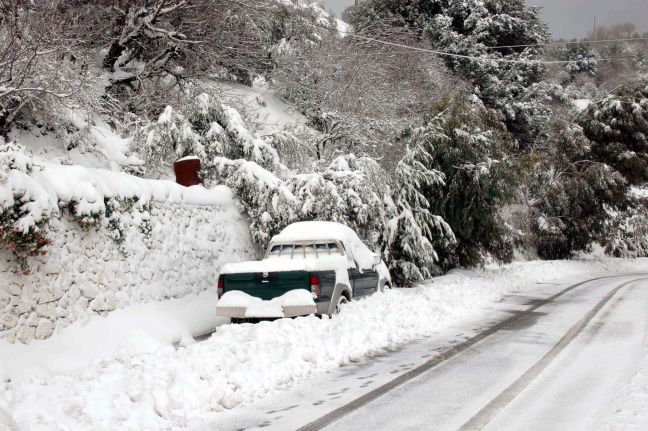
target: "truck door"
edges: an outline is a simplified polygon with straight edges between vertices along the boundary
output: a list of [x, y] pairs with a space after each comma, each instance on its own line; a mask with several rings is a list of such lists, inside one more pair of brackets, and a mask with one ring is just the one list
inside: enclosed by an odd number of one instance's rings
[[351, 270], [354, 282], [354, 296], [362, 297], [376, 292], [379, 278], [376, 269], [359, 269], [357, 266]]

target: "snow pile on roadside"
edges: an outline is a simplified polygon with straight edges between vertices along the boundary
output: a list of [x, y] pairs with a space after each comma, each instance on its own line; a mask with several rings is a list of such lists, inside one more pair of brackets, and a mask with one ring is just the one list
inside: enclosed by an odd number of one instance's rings
[[229, 322], [227, 318], [220, 318], [215, 315], [214, 308], [217, 298], [215, 289], [195, 294], [190, 294], [185, 297], [153, 302], [133, 304], [125, 308], [116, 310], [105, 316], [89, 316], [82, 320], [74, 322], [63, 331], [45, 340], [33, 342], [32, 344], [10, 343], [0, 339], [0, 382], [7, 379], [18, 380], [38, 376], [44, 378], [51, 375], [71, 372], [88, 367], [91, 363], [105, 358], [117, 356], [126, 358], [143, 353], [151, 353], [161, 348], [170, 346], [175, 343], [188, 344], [193, 343], [193, 337], [210, 332], [217, 326]]
[[458, 271], [418, 288], [406, 290], [394, 289], [350, 304], [334, 319], [310, 317], [280, 320], [253, 325], [224, 325], [207, 341], [176, 350], [171, 347], [129, 358], [119, 357], [110, 358], [75, 373], [6, 383], [0, 398], [0, 407], [9, 413], [20, 429], [79, 429], [112, 430], [167, 429], [171, 427], [184, 427], [201, 421], [216, 420], [219, 411], [254, 401], [274, 391], [288, 388], [295, 383], [317, 374], [394, 349], [411, 340], [441, 331], [449, 326], [483, 313], [483, 309], [506, 294], [521, 289], [532, 289], [534, 283], [558, 281], [571, 276], [590, 277], [599, 272], [630, 272], [645, 269], [648, 259], [630, 261], [608, 260], [581, 262], [526, 262], [476, 273]]

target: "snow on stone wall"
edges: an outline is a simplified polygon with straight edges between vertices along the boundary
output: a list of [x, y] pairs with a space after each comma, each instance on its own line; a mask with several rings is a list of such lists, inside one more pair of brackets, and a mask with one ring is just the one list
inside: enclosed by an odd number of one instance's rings
[[243, 260], [253, 256], [254, 251], [248, 237], [247, 224], [231, 204], [216, 203], [200, 204], [172, 201], [161, 202], [153, 200], [148, 231], [141, 228], [141, 223], [126, 222], [125, 239], [121, 242], [115, 241], [113, 232], [104, 225], [83, 230], [67, 211], [62, 211], [49, 221], [51, 243], [45, 256], [30, 258], [30, 274], [16, 274], [13, 254], [5, 249], [0, 251], [0, 337], [10, 342], [28, 342], [33, 339], [43, 339], [64, 328], [74, 321], [94, 313], [104, 314], [132, 303], [153, 301], [182, 296], [215, 287], [217, 271], [225, 263]]

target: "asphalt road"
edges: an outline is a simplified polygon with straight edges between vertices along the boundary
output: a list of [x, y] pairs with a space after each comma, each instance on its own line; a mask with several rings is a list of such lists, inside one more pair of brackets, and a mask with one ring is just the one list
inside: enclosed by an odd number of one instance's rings
[[486, 429], [501, 430], [592, 429], [629, 369], [640, 359], [648, 325], [648, 275], [601, 279], [571, 287], [547, 301], [540, 301], [505, 324], [486, 331], [487, 335], [452, 357], [387, 391], [377, 393], [361, 406], [344, 411], [344, 406], [337, 412], [345, 414], [322, 421], [314, 421], [301, 429], [368, 430], [386, 429], [411, 430], [431, 429], [438, 430], [469, 430]]

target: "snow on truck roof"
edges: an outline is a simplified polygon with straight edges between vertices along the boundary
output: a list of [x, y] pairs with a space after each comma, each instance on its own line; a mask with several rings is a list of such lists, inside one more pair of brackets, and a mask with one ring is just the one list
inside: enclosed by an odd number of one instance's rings
[[354, 230], [343, 224], [334, 222], [320, 221], [296, 222], [288, 226], [271, 240], [271, 243], [287, 243], [299, 241], [322, 241], [339, 240], [345, 247], [347, 252], [351, 253], [357, 263], [364, 268], [370, 268], [374, 262], [373, 254], [358, 236]]
[[323, 240], [338, 240], [349, 245], [360, 241], [357, 235], [352, 229], [345, 225], [339, 223], [322, 221], [307, 221], [294, 223], [288, 226], [273, 238], [271, 242], [286, 242], [310, 240], [318, 241]]

